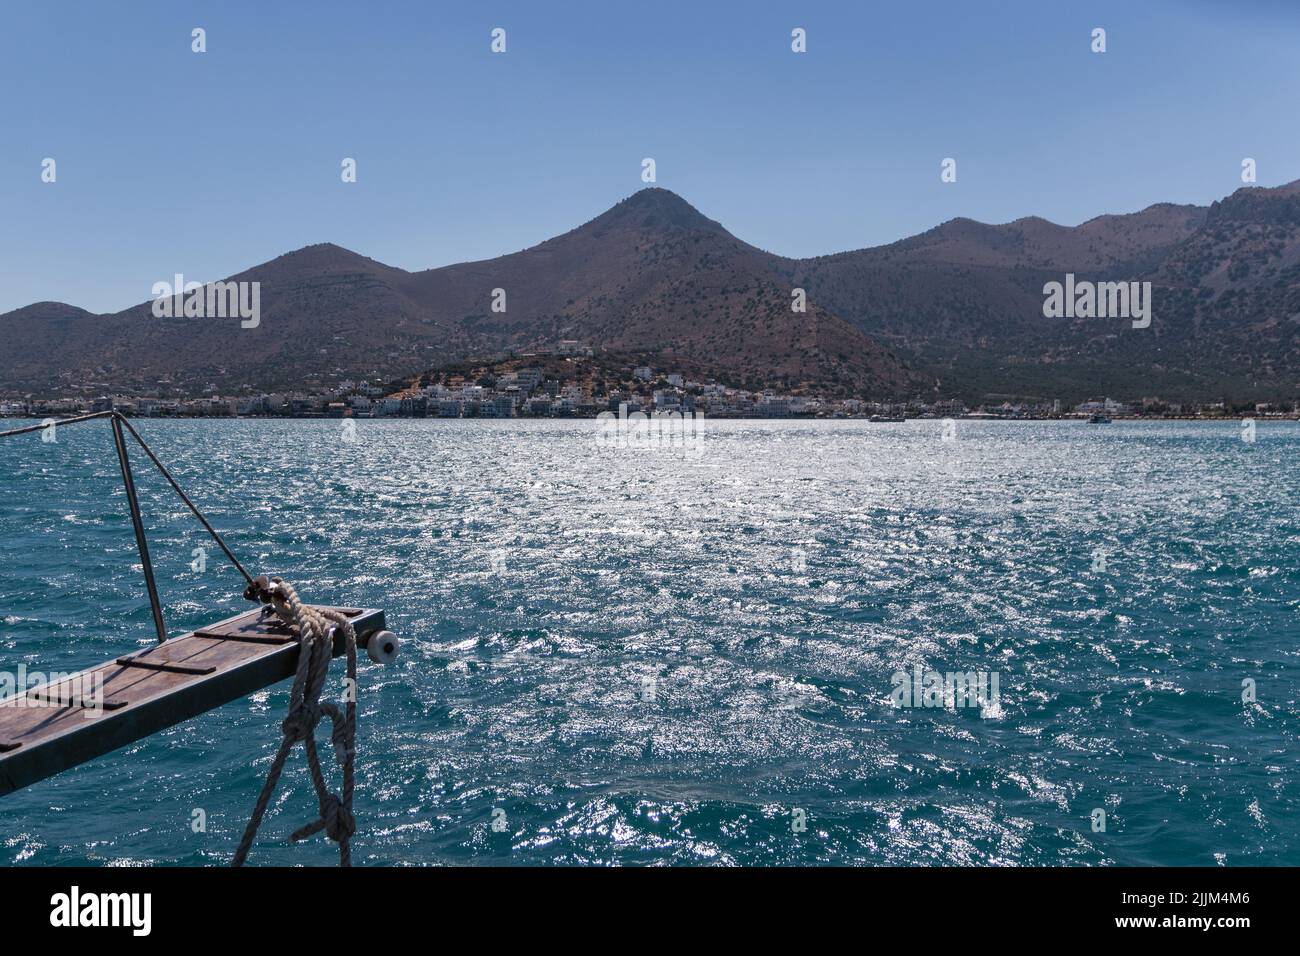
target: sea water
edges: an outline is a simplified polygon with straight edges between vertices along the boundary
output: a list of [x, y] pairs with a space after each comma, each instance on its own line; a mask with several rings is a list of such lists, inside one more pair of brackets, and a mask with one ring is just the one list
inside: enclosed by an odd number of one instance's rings
[[[138, 421], [136, 425], [254, 573], [283, 574], [309, 602], [382, 608], [404, 644], [395, 665], [361, 664], [355, 862], [362, 864], [1294, 864], [1300, 860], [1300, 795], [1297, 790], [1300, 425], [1261, 422], [1249, 442], [1236, 423], [957, 422], [707, 421], [700, 449], [600, 444], [594, 420]], [[0, 670], [58, 672], [94, 665], [152, 643], [152, 625], [108, 425], [95, 422], [0, 442]], [[9, 864], [222, 864], [230, 859], [278, 743], [289, 690], [286, 682], [0, 799], [0, 859]], [[134, 464], [171, 634], [245, 610], [240, 579], [139, 452]], [[300, 749], [290, 761], [249, 862], [329, 865], [337, 856], [323, 836], [292, 846], [286, 836], [317, 813]], [[897, 676], [992, 674], [995, 692], [966, 707], [944, 694], [899, 706]]]

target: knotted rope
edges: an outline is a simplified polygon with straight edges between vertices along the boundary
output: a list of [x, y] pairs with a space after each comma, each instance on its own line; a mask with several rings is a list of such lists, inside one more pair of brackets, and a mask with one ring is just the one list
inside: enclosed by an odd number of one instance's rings
[[[289, 712], [282, 724], [283, 738], [231, 865], [240, 867], [245, 861], [290, 752], [302, 740], [319, 802], [320, 818], [290, 834], [292, 842], [302, 840], [322, 830], [339, 845], [341, 866], [351, 866], [350, 839], [357, 829], [352, 811], [354, 784], [357, 649], [356, 632], [346, 616], [336, 611], [302, 604], [293, 586], [278, 578], [269, 580], [259, 575], [245, 595], [267, 599], [280, 619], [296, 630], [299, 641], [299, 659], [290, 698]], [[336, 703], [319, 701], [332, 659], [332, 647], [335, 629], [341, 630], [346, 640], [348, 692], [344, 711]], [[328, 791], [316, 747], [315, 730], [323, 715], [330, 718], [332, 726], [331, 740], [343, 773], [342, 798]]]

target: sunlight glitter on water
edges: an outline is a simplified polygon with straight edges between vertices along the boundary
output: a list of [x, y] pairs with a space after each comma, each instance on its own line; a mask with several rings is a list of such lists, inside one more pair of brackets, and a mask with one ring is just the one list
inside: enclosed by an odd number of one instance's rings
[[[709, 422], [699, 457], [597, 447], [591, 421], [361, 421], [356, 444], [338, 441], [338, 422], [139, 422], [146, 437], [251, 567], [291, 578], [309, 600], [383, 607], [405, 645], [396, 666], [362, 668], [356, 851], [359, 863], [1203, 863], [1280, 863], [1296, 854], [1297, 650], [1288, 636], [1299, 600], [1298, 426], [1262, 423], [1256, 444], [1241, 443], [1232, 424], [958, 423], [957, 441], [941, 441], [939, 422]], [[232, 851], [277, 741], [288, 689], [281, 685], [4, 799], [7, 862], [222, 862]], [[4, 665], [85, 666], [151, 640], [129, 526], [104, 435], [68, 431], [57, 445], [27, 445], [0, 470], [0, 626]], [[168, 618], [176, 631], [243, 609], [238, 577], [214, 558], [202, 574], [188, 566], [202, 535], [153, 474], [139, 477]], [[893, 708], [889, 675], [915, 668], [999, 672], [997, 709]], [[283, 837], [314, 814], [310, 783], [293, 760], [252, 862], [328, 864], [330, 845], [288, 846]], [[208, 833], [191, 832], [193, 808], [207, 810]], [[1253, 706], [1241, 702], [1243, 678], [1262, 688]], [[1090, 828], [1094, 808], [1107, 810], [1106, 832]]]

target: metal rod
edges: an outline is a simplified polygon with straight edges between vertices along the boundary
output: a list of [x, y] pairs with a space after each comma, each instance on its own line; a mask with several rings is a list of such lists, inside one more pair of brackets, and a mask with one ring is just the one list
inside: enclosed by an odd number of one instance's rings
[[[138, 444], [227, 557], [249, 584], [253, 584], [253, 578], [207, 519], [192, 502], [168, 470], [127, 419], [120, 412], [110, 410], [50, 421], [53, 426], [77, 423], [106, 417], [112, 418], [115, 432], [119, 424], [127, 429]], [[41, 431], [51, 425], [37, 424], [0, 432], [0, 438], [15, 436]]]
[[112, 414], [111, 419], [115, 444], [118, 455], [127, 496], [136, 539], [148, 591], [154, 622], [160, 644], [167, 640], [167, 634], [136, 493], [120, 416]]
[[76, 423], [106, 417], [111, 417], [117, 414], [114, 410], [94, 413], [61, 419], [52, 419], [47, 423], [32, 425], [0, 432], [0, 438], [20, 435], [44, 430], [48, 427]]
[[139, 445], [178, 495], [235, 567], [249, 584], [253, 584], [253, 578], [236, 557], [218, 533], [184, 492], [168, 470], [126, 418], [117, 415], [114, 420], [115, 424], [119, 421], [131, 434]]

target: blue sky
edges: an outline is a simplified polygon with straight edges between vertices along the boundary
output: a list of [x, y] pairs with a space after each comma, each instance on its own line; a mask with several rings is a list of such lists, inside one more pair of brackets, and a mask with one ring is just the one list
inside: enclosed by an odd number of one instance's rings
[[[886, 243], [960, 215], [997, 223], [1034, 213], [1066, 225], [1163, 201], [1207, 203], [1239, 188], [1242, 157], [1257, 159], [1260, 186], [1300, 179], [1300, 4], [1269, 0], [1090, 3], [1025, 2], [613, 3], [254, 2], [250, 1], [8, 2], [0, 16], [0, 311], [50, 298], [105, 312], [147, 300], [153, 283], [179, 272], [194, 280], [214, 280], [309, 243], [332, 241], [395, 266], [417, 269], [512, 252], [574, 227], [641, 187], [640, 161], [654, 156], [660, 185], [675, 190], [744, 240], [782, 254], [804, 256]], [[940, 160], [958, 159], [958, 183], [940, 183]], [[790, 52], [790, 30], [808, 30], [808, 53]], [[339, 181], [344, 156], [358, 160], [358, 183]], [[207, 29], [208, 53], [190, 52], [190, 30]], [[507, 53], [488, 51], [493, 27], [507, 29]], [[1090, 52], [1090, 31], [1107, 29], [1107, 53]], [[57, 183], [39, 180], [44, 157], [57, 159]]]

